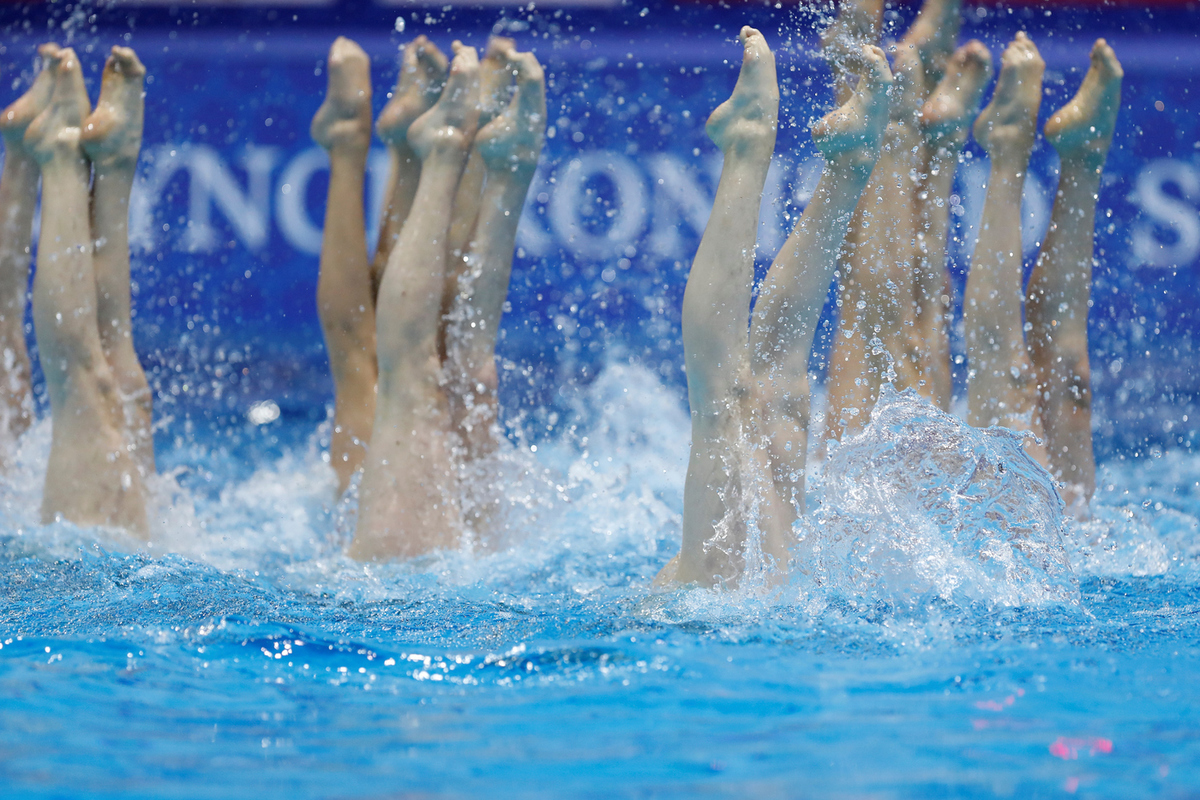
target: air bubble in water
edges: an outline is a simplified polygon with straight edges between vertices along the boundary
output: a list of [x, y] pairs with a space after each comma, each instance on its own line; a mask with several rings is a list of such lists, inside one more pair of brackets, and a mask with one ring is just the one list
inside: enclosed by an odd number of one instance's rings
[[403, 33], [405, 29], [405, 21], [402, 16], [398, 16], [395, 21], [395, 25], [394, 25], [396, 33]]

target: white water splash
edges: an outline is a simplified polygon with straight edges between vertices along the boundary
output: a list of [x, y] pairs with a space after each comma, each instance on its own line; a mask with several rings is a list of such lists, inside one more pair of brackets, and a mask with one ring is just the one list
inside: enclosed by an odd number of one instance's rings
[[[336, 502], [334, 474], [322, 457], [319, 430], [301, 447], [257, 465], [247, 478], [220, 474], [219, 458], [210, 481], [220, 489], [208, 495], [181, 487], [177, 474], [152, 479], [151, 547], [119, 532], [40, 523], [41, 488], [50, 439], [49, 420], [41, 420], [22, 438], [9, 474], [0, 483], [0, 548], [7, 556], [70, 559], [96, 546], [120, 552], [176, 553], [232, 573], [261, 574], [277, 584], [358, 601], [473, 595], [529, 608], [544, 597], [641, 601], [650, 593], [650, 581], [679, 545], [690, 421], [679, 396], [648, 369], [612, 362], [591, 385], [577, 390], [570, 420], [551, 441], [514, 443], [479, 468], [481, 481], [503, 499], [492, 532], [471, 538], [461, 551], [435, 553], [406, 563], [363, 565], [341, 554], [352, 529], [352, 504]], [[867, 431], [833, 451], [810, 496], [812, 511], [802, 525], [806, 542], [820, 542], [814, 554], [797, 559], [803, 570], [789, 586], [727, 592], [686, 591], [648, 603], [673, 607], [667, 616], [718, 622], [728, 616], [765, 614], [781, 605], [820, 612], [834, 597], [912, 602], [929, 595], [1004, 605], [1075, 602], [1074, 574], [1146, 575], [1193, 567], [1200, 559], [1196, 536], [1200, 497], [1200, 460], [1186, 453], [1102, 468], [1093, 524], [1067, 524], [1050, 478], [1026, 456], [1015, 433], [973, 429], [911, 396], [886, 392]]]

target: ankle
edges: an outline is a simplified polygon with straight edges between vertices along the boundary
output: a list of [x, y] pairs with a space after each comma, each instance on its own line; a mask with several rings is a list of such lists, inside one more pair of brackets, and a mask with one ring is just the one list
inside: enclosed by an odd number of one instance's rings
[[364, 170], [369, 156], [369, 144], [363, 145], [340, 142], [327, 149], [331, 163], [343, 164], [349, 167]]
[[831, 157], [827, 161], [827, 169], [841, 188], [844, 181], [844, 190], [857, 196], [863, 191], [879, 159], [879, 148], [864, 147], [847, 150]]
[[1107, 155], [1107, 147], [1099, 151], [1085, 149], [1064, 153], [1060, 152], [1060, 183], [1068, 179], [1074, 184], [1094, 185], [1098, 186]]
[[128, 175], [131, 179], [136, 171], [138, 153], [128, 154], [116, 152], [90, 159], [97, 173], [116, 176]]
[[4, 146], [4, 168], [6, 172], [12, 169], [35, 173], [38, 168], [37, 162], [31, 154], [24, 148], [23, 135], [11, 135], [6, 131], [3, 136]]
[[43, 183], [48, 176], [52, 179], [62, 177], [77, 179], [82, 179], [86, 186], [90, 177], [89, 161], [79, 148], [55, 147], [53, 151], [44, 155], [44, 159], [40, 164], [40, 170], [43, 176]]
[[126, 192], [130, 191], [136, 172], [137, 158], [111, 156], [92, 162], [96, 187], [112, 187], [125, 188]]
[[1031, 154], [1031, 146], [1027, 146], [1023, 143], [1004, 144], [994, 143], [987, 151], [991, 164], [992, 172], [1023, 176], [1027, 169]]

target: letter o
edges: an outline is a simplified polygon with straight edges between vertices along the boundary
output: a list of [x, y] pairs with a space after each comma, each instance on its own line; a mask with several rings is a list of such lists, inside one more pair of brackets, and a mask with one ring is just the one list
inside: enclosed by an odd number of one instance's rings
[[[557, 188], [552, 197], [549, 210], [550, 221], [557, 235], [575, 256], [593, 260], [606, 260], [616, 257], [643, 232], [648, 217], [646, 184], [640, 170], [628, 159], [620, 155], [599, 151], [584, 154], [572, 159], [559, 178]], [[608, 231], [598, 234], [587, 231], [580, 214], [587, 183], [598, 175], [608, 177], [615, 189], [614, 212]]]

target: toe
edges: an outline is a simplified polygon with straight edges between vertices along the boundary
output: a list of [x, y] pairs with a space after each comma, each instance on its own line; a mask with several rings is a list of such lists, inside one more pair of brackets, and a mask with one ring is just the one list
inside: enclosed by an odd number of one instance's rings
[[535, 55], [531, 52], [513, 53], [510, 61], [517, 73], [518, 81], [523, 84], [541, 83], [543, 79], [543, 70]]
[[892, 84], [893, 76], [884, 53], [877, 45], [864, 45], [862, 51], [867, 64], [867, 77], [873, 82], [883, 84]]
[[512, 55], [515, 50], [515, 41], [508, 37], [493, 36], [489, 39], [485, 57], [491, 59], [506, 62], [510, 60]]

